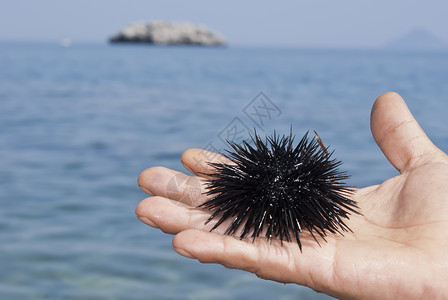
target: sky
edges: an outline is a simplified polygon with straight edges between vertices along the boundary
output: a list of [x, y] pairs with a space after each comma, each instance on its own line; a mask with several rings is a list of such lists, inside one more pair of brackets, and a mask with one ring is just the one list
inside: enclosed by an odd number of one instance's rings
[[223, 1], [199, 0], [67, 0], [0, 0], [0, 40], [35, 41], [53, 41], [57, 42], [63, 38], [69, 38], [74, 42], [106, 42], [108, 37], [120, 31], [125, 25], [137, 21], [161, 20], [172, 21], [187, 21], [202, 24], [222, 34], [231, 45], [252, 46], [285, 46], [351, 48], [377, 47], [416, 28], [424, 28], [439, 38], [448, 42], [448, 0], [324, 0], [278, 0], [229, 0]]

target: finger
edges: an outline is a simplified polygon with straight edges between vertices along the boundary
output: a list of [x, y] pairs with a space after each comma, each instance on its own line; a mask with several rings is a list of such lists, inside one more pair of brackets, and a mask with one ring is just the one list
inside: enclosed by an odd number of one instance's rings
[[[258, 238], [253, 241], [249, 239], [240, 240], [234, 237], [196, 230], [187, 230], [179, 233], [173, 240], [173, 247], [175, 251], [184, 256], [197, 259], [201, 262], [206, 263], [218, 263], [230, 268], [242, 269], [257, 274], [257, 276], [267, 279], [283, 282], [293, 282], [310, 286], [316, 289], [320, 289], [322, 282], [327, 280], [327, 276], [331, 277], [332, 258], [331, 247], [324, 246], [320, 247], [312, 240], [304, 239], [304, 251], [301, 253], [296, 243], [283, 242], [283, 247], [278, 240], [268, 241], [264, 238]], [[316, 271], [323, 274], [318, 281], [314, 282], [311, 273]]]
[[201, 149], [189, 149], [184, 151], [181, 157], [181, 160], [185, 168], [195, 175], [206, 177], [204, 174], [210, 174], [214, 172], [214, 168], [208, 163], [232, 163], [229, 159], [222, 155], [205, 150]]
[[146, 199], [140, 202], [137, 207], [135, 212], [138, 218], [145, 223], [153, 227], [160, 228], [163, 232], [171, 234], [176, 234], [181, 231], [192, 228], [195, 228], [208, 231], [212, 228], [214, 222], [211, 222], [206, 225], [203, 223], [210, 217], [210, 213], [204, 210], [192, 208], [185, 204], [165, 198], [157, 196]]
[[142, 172], [138, 178], [138, 184], [142, 190], [151, 195], [160, 196], [175, 200], [192, 206], [196, 206], [206, 201], [209, 197], [204, 194], [206, 187], [204, 179], [196, 176], [189, 176], [183, 173], [179, 172], [163, 167], [153, 167]]
[[[221, 219], [215, 218], [209, 221], [211, 215], [211, 211], [191, 207], [185, 204], [173, 200], [158, 196], [154, 196], [143, 200], [138, 205], [135, 212], [138, 218], [143, 222], [153, 227], [161, 229], [164, 233], [175, 234], [188, 229], [197, 229], [209, 232], [213, 229], [214, 232], [220, 234], [225, 234], [225, 232], [234, 219], [230, 218], [222, 222], [218, 227], [214, 229], [213, 228], [216, 223]], [[242, 226], [233, 234], [236, 236], [240, 236], [244, 229]]]
[[375, 140], [387, 158], [398, 171], [403, 172], [416, 167], [419, 158], [437, 153], [439, 151], [428, 138], [412, 115], [401, 96], [393, 92], [389, 92], [382, 95], [377, 99], [372, 109], [371, 116], [371, 129]]
[[[141, 201], [138, 205], [135, 212], [138, 218], [143, 222], [153, 227], [160, 228], [163, 232], [171, 234], [176, 234], [181, 231], [189, 229], [198, 229], [206, 231], [211, 231], [215, 224], [219, 222], [220, 218], [215, 218], [209, 221], [212, 212], [207, 210], [194, 208], [185, 204], [173, 200], [158, 196], [154, 196]], [[229, 218], [223, 222], [216, 228], [212, 231], [219, 234], [224, 234], [228, 227], [233, 222], [234, 218]], [[243, 226], [240, 226], [233, 235], [240, 237], [244, 230]], [[260, 234], [264, 235], [265, 231]], [[250, 235], [252, 231], [247, 234]]]

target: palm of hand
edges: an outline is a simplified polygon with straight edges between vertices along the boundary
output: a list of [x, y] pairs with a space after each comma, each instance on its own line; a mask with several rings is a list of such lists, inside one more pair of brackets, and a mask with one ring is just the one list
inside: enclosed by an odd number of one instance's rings
[[448, 254], [445, 249], [448, 245], [448, 208], [445, 203], [448, 203], [448, 163], [426, 163], [419, 161], [423, 164], [409, 170], [379, 185], [362, 189], [357, 192], [356, 196], [364, 216], [352, 218], [350, 225], [355, 233], [349, 237], [336, 239], [334, 246], [334, 258], [332, 274], [323, 290], [343, 289], [333, 295], [337, 296], [349, 295], [365, 299], [370, 298], [426, 298], [430, 299], [437, 291], [441, 291], [447, 280], [447, 270]]
[[[146, 171], [139, 177], [139, 183], [143, 190], [156, 195], [141, 202], [135, 211], [141, 220], [168, 233], [177, 234], [173, 241], [173, 246], [180, 254], [206, 262], [220, 263], [228, 267], [243, 269], [254, 273], [263, 278], [284, 282], [294, 282], [334, 296], [348, 298], [378, 298], [382, 299], [402, 297], [413, 298], [441, 294], [448, 279], [448, 255], [445, 250], [448, 243], [448, 158], [428, 140], [398, 95], [389, 92], [378, 99], [372, 112], [372, 131], [377, 142], [389, 160], [402, 173], [380, 185], [357, 190], [353, 197], [359, 204], [363, 216], [352, 215], [347, 224], [353, 231], [342, 236], [331, 236], [319, 247], [310, 236], [303, 235], [304, 250], [302, 254], [295, 242], [280, 244], [267, 242], [265, 238], [241, 240], [209, 231], [210, 227], [204, 227], [204, 222], [210, 214], [194, 208], [205, 199], [203, 195], [196, 198], [186, 194], [186, 187], [193, 182], [200, 184], [200, 179], [162, 168], [153, 168]], [[197, 163], [198, 151], [190, 150], [183, 154], [183, 164], [195, 174], [206, 171]], [[178, 191], [167, 191], [165, 183], [174, 177], [183, 178]]]

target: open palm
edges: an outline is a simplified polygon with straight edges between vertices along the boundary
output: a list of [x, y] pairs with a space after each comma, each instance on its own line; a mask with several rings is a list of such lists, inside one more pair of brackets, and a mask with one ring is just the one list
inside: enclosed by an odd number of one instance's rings
[[448, 189], [448, 157], [431, 143], [409, 111], [401, 97], [394, 93], [386, 93], [378, 98], [372, 110], [371, 125], [373, 136], [389, 161], [400, 171], [400, 175], [392, 178], [379, 185], [356, 190], [352, 198], [358, 202], [363, 216], [351, 215], [347, 224], [354, 232], [343, 235], [331, 235], [320, 246], [306, 233], [302, 234], [303, 253], [295, 242], [288, 243], [270, 242], [265, 238], [245, 239], [224, 235], [225, 224], [210, 232], [213, 222], [203, 225], [211, 213], [195, 208], [206, 200], [203, 173], [211, 172], [205, 160], [224, 160], [225, 158], [197, 149], [187, 150], [182, 156], [182, 161], [187, 169], [198, 176], [191, 176], [161, 167], [148, 168], [139, 176], [139, 185], [144, 191], [153, 196], [142, 201], [136, 209], [136, 214], [142, 221], [167, 233], [174, 234], [173, 247], [180, 254], [207, 263], [219, 263], [227, 267], [241, 269], [255, 273], [262, 278], [305, 285], [323, 293], [342, 298], [382, 299], [395, 298], [448, 298]]

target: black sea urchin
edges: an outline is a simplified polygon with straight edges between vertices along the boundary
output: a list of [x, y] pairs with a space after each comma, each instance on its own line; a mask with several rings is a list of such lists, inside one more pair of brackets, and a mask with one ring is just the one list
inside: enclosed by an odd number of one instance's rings
[[239, 230], [241, 239], [249, 236], [253, 238], [263, 235], [270, 241], [275, 237], [283, 241], [292, 241], [292, 234], [302, 250], [300, 235], [303, 229], [308, 230], [317, 243], [316, 233], [325, 240], [327, 232], [335, 234], [350, 230], [343, 220], [352, 212], [358, 214], [356, 202], [348, 198], [353, 191], [342, 182], [349, 177], [338, 169], [342, 162], [331, 158], [332, 153], [328, 153], [316, 133], [316, 138], [308, 139], [308, 133], [293, 147], [294, 137], [289, 135], [267, 137], [264, 143], [256, 133], [252, 137], [253, 146], [245, 141], [240, 145], [229, 141], [232, 150], [226, 156], [232, 163], [211, 163], [215, 170], [208, 181], [208, 191], [205, 193], [213, 198], [199, 206], [213, 212], [206, 224], [216, 217], [220, 218], [211, 230], [215, 229], [227, 220], [231, 221], [224, 234], [233, 235]]

